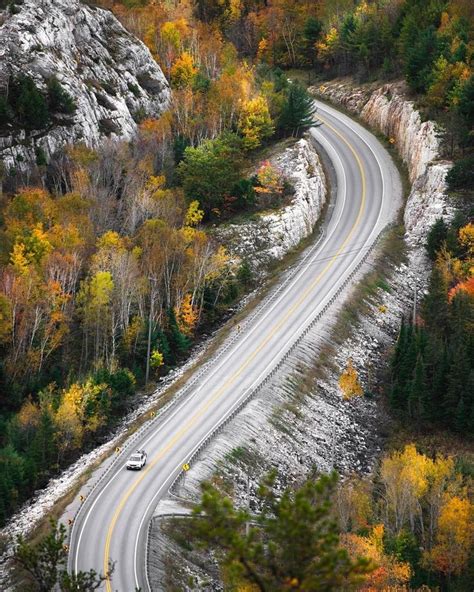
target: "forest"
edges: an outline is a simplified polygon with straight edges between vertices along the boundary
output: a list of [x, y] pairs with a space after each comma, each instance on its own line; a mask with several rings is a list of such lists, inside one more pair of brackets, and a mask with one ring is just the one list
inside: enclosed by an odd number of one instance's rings
[[[171, 106], [158, 120], [135, 113], [139, 133], [132, 143], [108, 143], [95, 150], [82, 145], [71, 146], [48, 160], [42, 152], [36, 154], [36, 168], [27, 173], [1, 168], [0, 227], [0, 383], [0, 523], [4, 523], [23, 501], [81, 453], [101, 441], [130, 407], [135, 393], [185, 359], [192, 346], [253, 283], [247, 262], [237, 266], [223, 246], [215, 243], [209, 233], [210, 225], [280, 203], [283, 181], [259, 156], [263, 147], [282, 137], [299, 135], [310, 125], [315, 113], [304, 84], [288, 81], [289, 76], [313, 81], [351, 75], [358, 83], [404, 79], [423, 115], [439, 122], [447, 156], [457, 162], [449, 175], [450, 189], [468, 212], [448, 224], [436, 222], [426, 247], [433, 264], [429, 293], [420, 302], [416, 315], [403, 322], [392, 360], [387, 396], [395, 414], [416, 425], [445, 429], [472, 437], [474, 425], [474, 289], [473, 282], [474, 232], [467, 205], [474, 178], [474, 4], [469, 0], [197, 0], [193, 1], [87, 0], [113, 11], [126, 28], [143, 40], [173, 88]], [[448, 456], [437, 459], [410, 448], [384, 459], [381, 470], [383, 485], [349, 482], [337, 492], [341, 538], [350, 556], [366, 555], [383, 567], [383, 578], [373, 571], [366, 590], [397, 584], [455, 585], [468, 564], [472, 533], [466, 525], [472, 517], [465, 475]], [[11, 79], [11, 94], [0, 98], [0, 129], [9, 122], [27, 131], [53, 124], [57, 116], [74, 118], [75, 102], [53, 78], [44, 94], [30, 78]], [[409, 498], [403, 497], [400, 483], [409, 483]], [[421, 468], [416, 479], [409, 464]]]

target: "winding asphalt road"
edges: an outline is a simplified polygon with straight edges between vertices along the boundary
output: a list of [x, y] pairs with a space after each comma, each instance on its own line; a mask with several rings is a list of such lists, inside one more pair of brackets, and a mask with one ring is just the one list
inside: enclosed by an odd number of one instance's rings
[[151, 590], [145, 568], [145, 542], [148, 524], [158, 501], [165, 496], [170, 485], [194, 450], [232, 411], [239, 403], [273, 368], [308, 324], [321, 310], [359, 262], [400, 203], [400, 180], [389, 155], [373, 135], [349, 118], [332, 108], [317, 102], [318, 111], [316, 115], [321, 124], [310, 132], [324, 148], [332, 163], [337, 181], [337, 192], [330, 220], [322, 239], [308, 251], [297, 272], [263, 312], [245, 328], [224, 355], [216, 361], [185, 397], [181, 398], [136, 444], [136, 448], [146, 448], [149, 462], [141, 472], [130, 472], [125, 469], [125, 456], [91, 493], [82, 505], [71, 533], [69, 567], [75, 571], [93, 568], [100, 572], [106, 571], [110, 559], [117, 563], [112, 578], [103, 585], [106, 591], [133, 592], [138, 586], [143, 591]]

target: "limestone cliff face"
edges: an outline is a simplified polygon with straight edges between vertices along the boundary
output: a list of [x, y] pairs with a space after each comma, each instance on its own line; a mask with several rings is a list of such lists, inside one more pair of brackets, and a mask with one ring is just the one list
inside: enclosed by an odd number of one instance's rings
[[13, 11], [0, 11], [0, 90], [5, 97], [9, 81], [20, 75], [30, 76], [40, 90], [45, 90], [49, 78], [56, 77], [63, 89], [73, 97], [77, 107], [73, 117], [55, 119], [47, 129], [27, 132], [11, 127], [0, 139], [0, 155], [6, 167], [24, 168], [34, 160], [35, 150], [39, 147], [47, 154], [51, 154], [67, 143], [83, 142], [91, 146], [97, 145], [104, 137], [130, 139], [136, 131], [138, 118], [145, 116], [158, 116], [167, 106], [170, 94], [166, 79], [145, 45], [128, 33], [110, 12], [85, 5], [79, 0], [25, 0]]
[[288, 205], [270, 213], [259, 214], [251, 221], [241, 224], [233, 224], [216, 229], [216, 237], [221, 243], [226, 244], [233, 255], [242, 259], [247, 259], [257, 272], [264, 274], [269, 263], [281, 259], [304, 239], [311, 234], [319, 218], [326, 199], [326, 181], [320, 160], [316, 151], [308, 140], [302, 139], [271, 159], [272, 163], [287, 179], [294, 189], [294, 194], [291, 201]]
[[371, 86], [355, 88], [352, 82], [345, 80], [340, 80], [311, 89], [315, 95], [323, 97], [343, 106], [351, 112], [357, 115], [371, 127], [378, 130], [394, 143], [401, 157], [407, 166], [412, 188], [408, 198], [404, 214], [404, 220], [407, 233], [406, 239], [410, 245], [419, 245], [425, 241], [429, 229], [436, 219], [440, 217], [449, 218], [453, 212], [447, 201], [445, 177], [453, 163], [442, 159], [440, 140], [435, 122], [423, 121], [413, 102], [407, 98], [406, 90], [402, 82], [386, 84], [377, 89]]

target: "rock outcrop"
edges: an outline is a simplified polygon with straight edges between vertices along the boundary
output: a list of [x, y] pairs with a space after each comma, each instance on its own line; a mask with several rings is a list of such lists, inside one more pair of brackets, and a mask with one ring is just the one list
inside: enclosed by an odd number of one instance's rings
[[281, 259], [304, 239], [312, 233], [319, 218], [326, 199], [326, 185], [324, 172], [318, 154], [310, 141], [303, 138], [270, 160], [292, 186], [294, 191], [291, 201], [288, 205], [272, 212], [257, 215], [247, 222], [240, 224], [231, 224], [219, 227], [215, 232], [217, 240], [228, 247], [231, 254], [247, 261], [259, 274], [263, 274], [270, 263]]
[[423, 121], [412, 100], [409, 100], [404, 83], [399, 82], [386, 84], [376, 89], [372, 84], [365, 87], [355, 87], [350, 80], [339, 80], [310, 89], [314, 94], [343, 106], [352, 113], [358, 116], [371, 127], [381, 132], [393, 143], [407, 167], [412, 189], [407, 201], [404, 216], [404, 221], [407, 233], [406, 238], [409, 245], [421, 245], [426, 239], [427, 232], [437, 218], [450, 218], [454, 211], [447, 201], [445, 177], [453, 163], [443, 159], [439, 131], [434, 121]]
[[30, 76], [39, 90], [45, 92], [48, 81], [55, 77], [63, 88], [74, 100], [77, 108], [71, 117], [56, 117], [46, 129], [25, 131], [8, 124], [0, 139], [0, 155], [6, 168], [24, 168], [34, 162], [39, 147], [47, 157], [68, 143], [82, 142], [94, 147], [106, 136], [127, 140], [132, 138], [137, 128], [137, 121], [144, 116], [158, 116], [167, 106], [170, 95], [168, 83], [146, 46], [126, 31], [114, 16], [108, 11], [83, 4], [80, 0], [24, 0], [13, 9], [0, 11], [3, 23], [0, 29], [0, 95], [6, 96], [9, 82], [18, 76]]

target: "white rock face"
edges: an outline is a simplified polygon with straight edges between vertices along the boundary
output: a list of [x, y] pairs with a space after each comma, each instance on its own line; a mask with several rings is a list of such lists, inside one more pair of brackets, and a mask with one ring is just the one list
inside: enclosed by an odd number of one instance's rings
[[386, 136], [395, 140], [395, 145], [399, 154], [407, 165], [411, 182], [425, 173], [428, 165], [439, 158], [440, 141], [437, 132], [435, 123], [431, 121], [422, 122], [419, 112], [415, 110], [414, 103], [406, 99], [403, 93], [403, 87], [396, 85], [387, 84], [378, 89], [371, 94], [369, 99], [362, 109], [360, 115], [369, 125], [379, 130]]
[[7, 167], [25, 168], [35, 160], [35, 147], [40, 147], [49, 155], [68, 143], [81, 142], [94, 147], [106, 136], [128, 140], [136, 133], [138, 116], [159, 116], [168, 104], [170, 95], [169, 86], [161, 70], [144, 44], [128, 33], [109, 11], [87, 6], [79, 0], [24, 0], [18, 14], [8, 15], [5, 11], [2, 16], [6, 19], [0, 30], [0, 92], [4, 93], [10, 76], [20, 74], [31, 75], [39, 89], [45, 90], [48, 79], [54, 75], [78, 105], [72, 124], [57, 122], [50, 129], [31, 133], [28, 138], [24, 132], [13, 131], [9, 136], [0, 138], [0, 156]]
[[428, 231], [438, 217], [450, 219], [455, 211], [447, 199], [445, 177], [453, 163], [441, 159], [441, 148], [439, 135], [436, 124], [431, 121], [422, 122], [420, 114], [416, 109], [413, 102], [407, 98], [405, 85], [401, 82], [382, 85], [379, 89], [372, 86], [355, 88], [349, 80], [341, 80], [311, 89], [315, 94], [340, 104], [358, 116], [371, 127], [378, 130], [394, 142], [399, 154], [407, 166], [412, 189], [407, 201], [404, 216], [404, 221], [407, 233], [406, 238], [409, 245], [420, 245], [425, 242]]
[[271, 163], [286, 177], [296, 191], [290, 204], [274, 212], [259, 215], [255, 219], [243, 224], [231, 225], [217, 229], [215, 233], [217, 240], [227, 245], [231, 253], [242, 259], [246, 259], [254, 269], [263, 272], [270, 262], [281, 259], [304, 239], [312, 233], [326, 199], [326, 190], [325, 177], [320, 160], [310, 141], [302, 139], [281, 154], [271, 159]]

